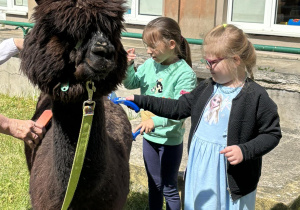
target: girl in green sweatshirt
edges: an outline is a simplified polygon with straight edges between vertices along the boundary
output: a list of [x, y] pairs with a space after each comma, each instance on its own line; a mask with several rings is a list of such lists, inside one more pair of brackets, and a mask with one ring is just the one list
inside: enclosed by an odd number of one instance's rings
[[[147, 49], [147, 53], [152, 57], [147, 60], [135, 71], [133, 61], [136, 56], [133, 49], [128, 49], [128, 65], [127, 76], [123, 83], [126, 88], [131, 89], [140, 88], [142, 95], [148, 95], [158, 97], [177, 99], [185, 92], [189, 92], [195, 88], [196, 84], [196, 76], [191, 67], [192, 66], [189, 46], [185, 38], [182, 37], [180, 28], [176, 21], [170, 18], [164, 17], [160, 17], [148, 23], [143, 32], [143, 40]], [[163, 197], [165, 197], [167, 209], [175, 210], [180, 209], [180, 199], [177, 187], [177, 177], [182, 155], [183, 146], [183, 136], [185, 131], [184, 124], [184, 120], [172, 120], [158, 116], [146, 111], [141, 113], [142, 117], [142, 126], [141, 133], [145, 132], [143, 142], [143, 156], [148, 177], [149, 195], [149, 206], [150, 210], [157, 210], [162, 209], [163, 201]], [[148, 132], [155, 128], [154, 132]]]

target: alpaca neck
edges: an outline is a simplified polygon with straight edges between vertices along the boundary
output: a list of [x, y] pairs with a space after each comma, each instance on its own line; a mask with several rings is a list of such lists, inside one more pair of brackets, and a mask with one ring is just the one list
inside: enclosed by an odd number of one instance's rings
[[[63, 104], [60, 102], [53, 102], [53, 126], [54, 148], [54, 162], [58, 179], [62, 182], [63, 186], [67, 186], [67, 183], [72, 166], [76, 148], [82, 119], [82, 103], [74, 104]], [[94, 171], [100, 172], [99, 167], [103, 167], [106, 161], [107, 145], [106, 146], [107, 135], [105, 129], [105, 121], [103, 100], [96, 101], [96, 106], [90, 136], [82, 173], [95, 173]]]

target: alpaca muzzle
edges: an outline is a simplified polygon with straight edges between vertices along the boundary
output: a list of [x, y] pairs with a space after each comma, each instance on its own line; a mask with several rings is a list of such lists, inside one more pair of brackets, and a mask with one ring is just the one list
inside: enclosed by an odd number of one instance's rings
[[107, 37], [102, 34], [104, 33], [98, 32], [93, 36], [91, 43], [90, 49], [89, 49], [86, 57], [86, 61], [89, 66], [93, 69], [96, 76], [102, 75], [106, 75], [113, 69], [114, 65], [114, 59], [115, 49]]
[[[116, 54], [115, 48], [106, 36], [101, 32], [97, 32], [92, 36], [91, 40], [87, 43], [88, 49], [84, 57], [84, 62], [78, 65], [76, 68], [75, 76], [77, 80], [84, 81], [92, 79], [95, 81], [103, 80], [115, 67], [115, 52]], [[78, 50], [80, 51], [80, 47]]]

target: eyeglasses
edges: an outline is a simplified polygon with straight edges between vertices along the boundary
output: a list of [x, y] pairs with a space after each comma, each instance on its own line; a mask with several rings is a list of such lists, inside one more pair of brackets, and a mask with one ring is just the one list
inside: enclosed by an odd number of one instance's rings
[[205, 58], [206, 64], [210, 69], [212, 69], [214, 64], [217, 64], [226, 58], [219, 58], [214, 60], [206, 59]]

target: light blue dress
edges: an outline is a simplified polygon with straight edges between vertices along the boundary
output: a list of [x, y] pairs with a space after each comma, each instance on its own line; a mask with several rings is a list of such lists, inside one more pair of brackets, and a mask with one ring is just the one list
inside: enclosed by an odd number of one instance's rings
[[256, 190], [241, 198], [234, 202], [233, 202], [227, 189], [228, 186], [226, 170], [226, 157], [219, 152], [227, 146], [227, 132], [232, 100], [241, 91], [241, 87], [235, 88], [228, 87], [217, 84], [214, 87], [214, 91], [203, 113], [197, 129], [193, 136], [190, 148], [186, 174], [185, 187], [185, 199], [184, 204], [185, 210], [255, 210], [255, 202]]

